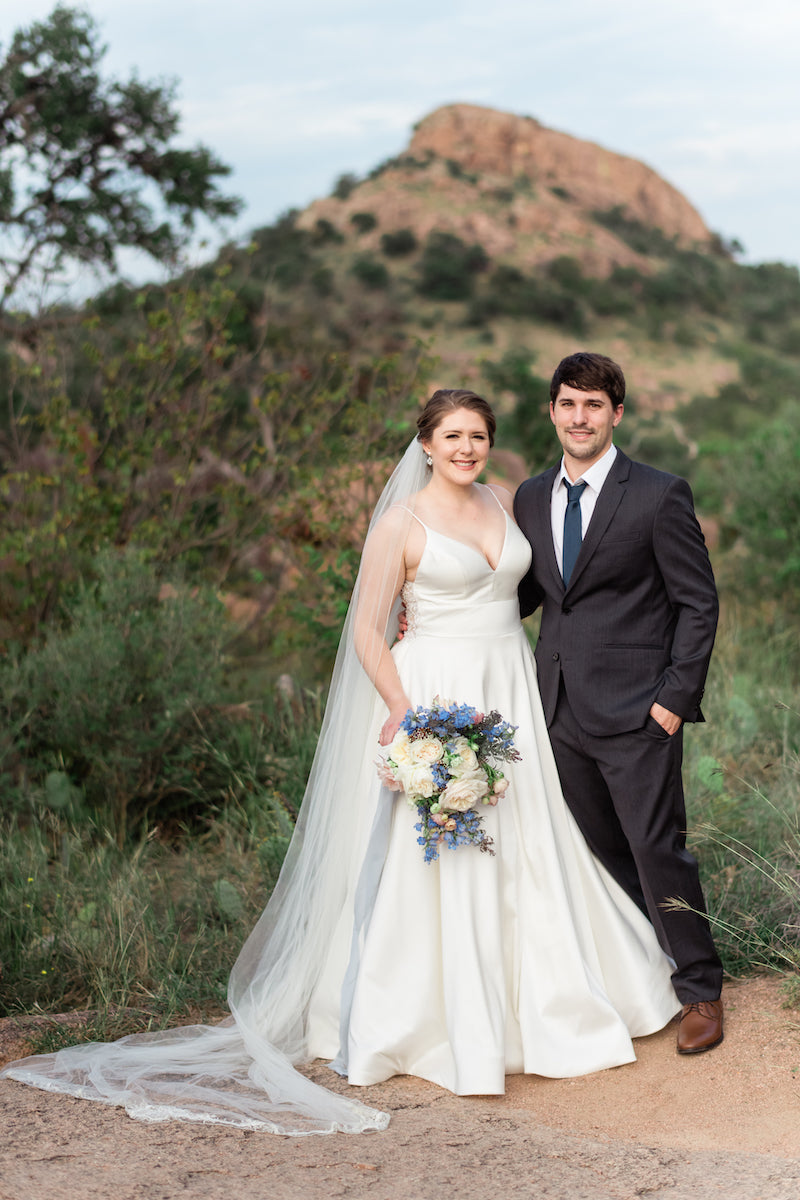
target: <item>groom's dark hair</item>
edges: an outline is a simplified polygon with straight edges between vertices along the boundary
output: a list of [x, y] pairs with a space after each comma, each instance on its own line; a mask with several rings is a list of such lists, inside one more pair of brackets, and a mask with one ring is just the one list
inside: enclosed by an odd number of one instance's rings
[[610, 397], [614, 410], [623, 404], [626, 390], [625, 379], [621, 368], [610, 358], [602, 354], [590, 352], [577, 352], [563, 359], [558, 365], [551, 381], [550, 390], [551, 403], [554, 403], [562, 384], [583, 391], [605, 391]]

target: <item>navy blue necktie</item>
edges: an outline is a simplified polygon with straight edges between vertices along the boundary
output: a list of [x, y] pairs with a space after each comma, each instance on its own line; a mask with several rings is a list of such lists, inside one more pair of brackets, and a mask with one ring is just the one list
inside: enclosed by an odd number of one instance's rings
[[584, 482], [570, 484], [564, 480], [568, 495], [568, 500], [564, 522], [562, 573], [565, 585], [567, 586], [581, 547], [582, 537], [582, 529], [580, 499], [583, 491], [588, 485]]

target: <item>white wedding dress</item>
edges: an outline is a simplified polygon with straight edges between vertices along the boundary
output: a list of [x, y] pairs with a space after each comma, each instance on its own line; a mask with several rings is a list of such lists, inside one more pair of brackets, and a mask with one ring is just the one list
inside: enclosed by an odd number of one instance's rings
[[[503, 766], [511, 787], [496, 807], [482, 807], [484, 827], [494, 841], [494, 857], [470, 846], [441, 850], [438, 860], [427, 864], [414, 827], [418, 817], [401, 795], [383, 790], [356, 907], [357, 927], [351, 950], [351, 923], [340, 926], [310, 1008], [309, 1043], [314, 1056], [332, 1058], [353, 1085], [373, 1084], [400, 1073], [421, 1076], [457, 1094], [502, 1094], [505, 1074], [524, 1072], [562, 1078], [634, 1061], [632, 1038], [660, 1030], [681, 1007], [669, 979], [672, 967], [647, 920], [590, 853], [564, 803], [540, 703], [534, 660], [519, 618], [517, 584], [531, 561], [529, 544], [508, 516], [505, 543], [496, 570], [472, 547], [426, 527], [426, 545], [415, 582], [403, 588], [410, 629], [392, 652], [405, 690], [414, 705], [428, 705], [436, 697], [499, 712], [518, 729], [514, 739], [522, 761]], [[353, 954], [343, 998], [342, 976], [346, 954]]]
[[[465, 845], [426, 865], [414, 826], [417, 817], [402, 797], [379, 786], [374, 763], [384, 709], [355, 652], [353, 634], [360, 576], [346, 620], [319, 743], [295, 832], [278, 884], [231, 970], [228, 993], [231, 1016], [217, 1026], [195, 1025], [75, 1047], [10, 1063], [0, 1075], [48, 1090], [119, 1106], [141, 1121], [204, 1121], [295, 1136], [384, 1129], [390, 1117], [359, 1102], [356, 1087], [338, 1094], [309, 1080], [298, 1067], [316, 1057], [326, 1058], [355, 1085], [372, 1084], [399, 1073], [413, 1073], [458, 1093], [501, 1093], [508, 1073], [572, 1076], [634, 1060], [631, 1038], [662, 1028], [680, 1008], [669, 978], [671, 967], [645, 917], [594, 860], [565, 807], [541, 710], [534, 661], [519, 620], [516, 585], [530, 563], [528, 542], [507, 516], [505, 544], [495, 571], [477, 550], [429, 529], [416, 580], [403, 588], [411, 629], [392, 652], [412, 703], [428, 705], [437, 696], [499, 713], [518, 728], [515, 741], [523, 761], [503, 767], [512, 785], [498, 805], [482, 812], [495, 856]], [[414, 440], [384, 490], [372, 522], [425, 484], [424, 454]]]

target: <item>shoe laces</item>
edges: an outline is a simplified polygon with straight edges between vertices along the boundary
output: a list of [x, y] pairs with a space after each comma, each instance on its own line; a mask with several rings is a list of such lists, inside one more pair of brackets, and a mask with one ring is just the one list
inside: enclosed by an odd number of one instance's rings
[[708, 1018], [712, 1018], [717, 1016], [716, 1005], [720, 1002], [716, 1001], [701, 1001], [697, 1002], [690, 1002], [684, 1006], [681, 1016], [681, 1020], [692, 1012], [697, 1012], [702, 1016]]

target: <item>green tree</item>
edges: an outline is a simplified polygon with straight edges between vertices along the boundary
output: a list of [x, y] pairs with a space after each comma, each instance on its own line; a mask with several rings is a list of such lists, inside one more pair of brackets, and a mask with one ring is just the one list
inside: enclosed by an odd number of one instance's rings
[[363, 253], [355, 258], [350, 269], [351, 274], [367, 287], [371, 289], [386, 289], [390, 283], [390, 275], [385, 265], [371, 255]]
[[531, 472], [542, 470], [554, 460], [556, 444], [549, 416], [549, 380], [534, 374], [532, 369], [536, 355], [523, 349], [512, 349], [507, 352], [500, 361], [483, 363], [483, 373], [495, 392], [504, 391], [511, 392], [517, 400], [513, 412], [503, 420], [504, 440], [524, 456]]
[[306, 547], [323, 548], [323, 569], [358, 545], [384, 463], [407, 443], [420, 363], [417, 347], [379, 357], [353, 346], [345, 353], [304, 319], [272, 323], [265, 308], [252, 309], [253, 296], [245, 278], [234, 282], [228, 266], [166, 288], [141, 291], [116, 322], [103, 318], [104, 298], [87, 307], [83, 326], [43, 337], [36, 359], [12, 354], [7, 365], [7, 404], [0, 415], [0, 638], [28, 642], [58, 612], [61, 595], [77, 574], [87, 574], [99, 545], [142, 547], [157, 565], [178, 564], [195, 580], [247, 584], [258, 577], [260, 597], [266, 607], [290, 587], [300, 588], [321, 565], [307, 559]]
[[467, 300], [472, 294], [475, 274], [486, 269], [489, 261], [482, 246], [478, 242], [468, 246], [458, 237], [450, 233], [433, 230], [428, 236], [418, 265], [419, 273], [418, 292], [433, 299], [448, 300]]
[[403, 228], [381, 236], [381, 247], [385, 255], [392, 257], [404, 256], [414, 252], [418, 247], [417, 237], [410, 228]]
[[87, 12], [58, 5], [48, 19], [16, 31], [0, 67], [0, 263], [5, 279], [0, 297], [0, 313], [24, 283], [45, 283], [71, 262], [114, 269], [118, 249], [131, 246], [163, 262], [173, 262], [191, 234], [198, 214], [213, 220], [236, 215], [242, 202], [219, 192], [217, 182], [230, 171], [204, 146], [187, 149], [174, 144], [179, 127], [174, 86], [103, 78], [99, 70], [106, 49], [100, 43], [96, 24]]

